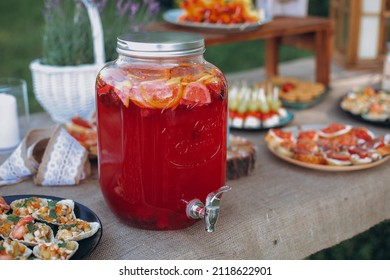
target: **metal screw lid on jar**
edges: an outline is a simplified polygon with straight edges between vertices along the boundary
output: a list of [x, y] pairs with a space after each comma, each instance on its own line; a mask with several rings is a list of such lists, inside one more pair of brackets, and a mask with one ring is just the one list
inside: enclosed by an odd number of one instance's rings
[[195, 34], [183, 32], [134, 32], [117, 37], [117, 52], [124, 55], [140, 57], [176, 57], [194, 55], [202, 54], [204, 51], [204, 37]]

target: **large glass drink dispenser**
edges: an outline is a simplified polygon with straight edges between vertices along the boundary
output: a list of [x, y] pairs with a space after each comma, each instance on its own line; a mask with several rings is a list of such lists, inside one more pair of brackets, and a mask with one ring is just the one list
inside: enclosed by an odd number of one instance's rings
[[184, 228], [193, 224], [197, 218], [204, 218], [207, 230], [212, 232], [219, 212], [221, 195], [230, 188], [225, 186], [226, 166], [227, 106], [227, 84], [223, 73], [204, 59], [204, 37], [189, 33], [167, 32], [136, 32], [119, 37], [117, 43], [118, 59], [106, 65], [98, 74], [96, 86], [97, 104], [99, 180], [104, 197], [112, 211], [131, 226], [148, 229], [163, 230]]

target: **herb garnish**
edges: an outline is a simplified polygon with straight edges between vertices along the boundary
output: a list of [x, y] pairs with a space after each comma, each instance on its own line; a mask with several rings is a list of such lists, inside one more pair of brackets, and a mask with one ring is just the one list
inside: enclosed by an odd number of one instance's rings
[[22, 202], [16, 203], [15, 207], [16, 206], [18, 208], [27, 207], [26, 201], [24, 199]]
[[65, 224], [60, 226], [60, 229], [69, 229], [73, 227], [77, 226], [77, 223], [74, 223], [70, 224]]
[[20, 219], [21, 218], [13, 214], [9, 214], [7, 217], [8, 220], [12, 222], [17, 223]]
[[28, 206], [27, 204], [28, 202], [32, 203], [38, 198], [36, 197], [31, 197], [24, 199], [20, 202], [16, 203], [16, 205], [14, 205], [18, 208], [22, 208], [23, 206], [23, 208]]
[[58, 201], [54, 200], [49, 200], [48, 202], [48, 206], [51, 210], [52, 209], [54, 208], [54, 210]]
[[33, 233], [35, 229], [34, 224], [35, 223], [31, 222], [27, 224], [27, 228], [29, 233]]
[[56, 211], [55, 212], [57, 201], [55, 200], [50, 200], [52, 201], [48, 201], [49, 213], [50, 214], [48, 214], [50, 218], [55, 219], [57, 218]]

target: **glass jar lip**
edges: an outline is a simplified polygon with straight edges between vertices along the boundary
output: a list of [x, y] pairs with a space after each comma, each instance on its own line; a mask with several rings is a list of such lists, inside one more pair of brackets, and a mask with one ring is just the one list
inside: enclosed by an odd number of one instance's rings
[[120, 54], [141, 57], [173, 57], [194, 55], [203, 53], [205, 49], [204, 42], [204, 38], [201, 36], [193, 33], [185, 32], [132, 32], [119, 36], [117, 39], [117, 52]]

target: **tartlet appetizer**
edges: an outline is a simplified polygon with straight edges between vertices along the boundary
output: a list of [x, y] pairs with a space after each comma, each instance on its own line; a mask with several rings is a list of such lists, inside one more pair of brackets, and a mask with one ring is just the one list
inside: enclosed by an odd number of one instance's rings
[[[15, 200], [10, 204], [8, 214], [4, 213], [0, 214], [0, 260], [23, 259], [31, 259], [35, 257], [40, 259], [59, 260], [66, 260], [71, 258], [79, 248], [78, 240], [82, 240], [93, 236], [101, 227], [100, 223], [96, 222], [90, 222], [77, 218], [74, 212], [75, 202], [69, 199], [59, 200], [47, 199], [34, 196], [26, 198]], [[56, 238], [53, 236], [56, 231]], [[7, 207], [2, 208], [4, 211]]]
[[288, 131], [284, 131], [279, 129], [270, 129], [266, 135], [265, 138], [266, 142], [272, 147], [280, 146], [281, 143], [287, 143], [291, 142], [295, 144], [296, 140], [293, 135], [292, 132]]
[[12, 230], [9, 236], [11, 239], [16, 240], [28, 246], [33, 246], [41, 243], [54, 242], [54, 235], [53, 231], [49, 225], [35, 221], [33, 217], [23, 217], [19, 219], [19, 220]]
[[32, 197], [16, 200], [11, 202], [10, 206], [12, 209], [14, 215], [22, 217], [28, 217], [30, 216], [40, 208], [48, 205], [48, 199], [36, 197]]
[[10, 207], [2, 196], [0, 196], [0, 214], [2, 214], [7, 213], [10, 209]]
[[48, 201], [48, 206], [42, 207], [32, 214], [35, 219], [46, 222], [56, 225], [65, 224], [70, 221], [76, 219], [74, 212], [74, 201], [69, 199], [58, 201], [52, 200]]
[[57, 243], [52, 242], [48, 243], [39, 244], [33, 248], [33, 255], [39, 259], [46, 260], [67, 260], [71, 258], [75, 253], [78, 249], [79, 245], [76, 241], [61, 241]]
[[0, 240], [0, 260], [27, 260], [30, 256], [32, 252], [32, 250], [30, 249], [25, 245], [21, 243], [16, 240], [12, 240], [8, 238], [4, 240]]
[[390, 121], [390, 92], [382, 90], [377, 91], [372, 88], [369, 87], [361, 89], [355, 89], [349, 92], [342, 100], [340, 105], [342, 109], [351, 113], [355, 115], [360, 115], [364, 119], [370, 121], [377, 121], [381, 122]]
[[88, 238], [92, 236], [99, 230], [100, 226], [100, 224], [96, 222], [90, 222], [84, 221], [80, 219], [74, 219], [76, 220], [72, 220], [67, 223], [63, 225], [59, 225], [58, 230], [56, 235], [56, 239], [58, 240], [73, 241], [77, 241]]
[[15, 226], [18, 222], [20, 218], [12, 214], [6, 215], [8, 214], [1, 214], [0, 217], [0, 236], [4, 238], [8, 238], [11, 232]]
[[320, 96], [324, 93], [326, 89], [324, 85], [320, 83], [317, 83], [309, 81], [305, 81], [290, 77], [275, 76], [268, 81], [274, 86], [279, 87], [280, 91], [280, 100], [290, 103], [306, 103], [311, 102]]

